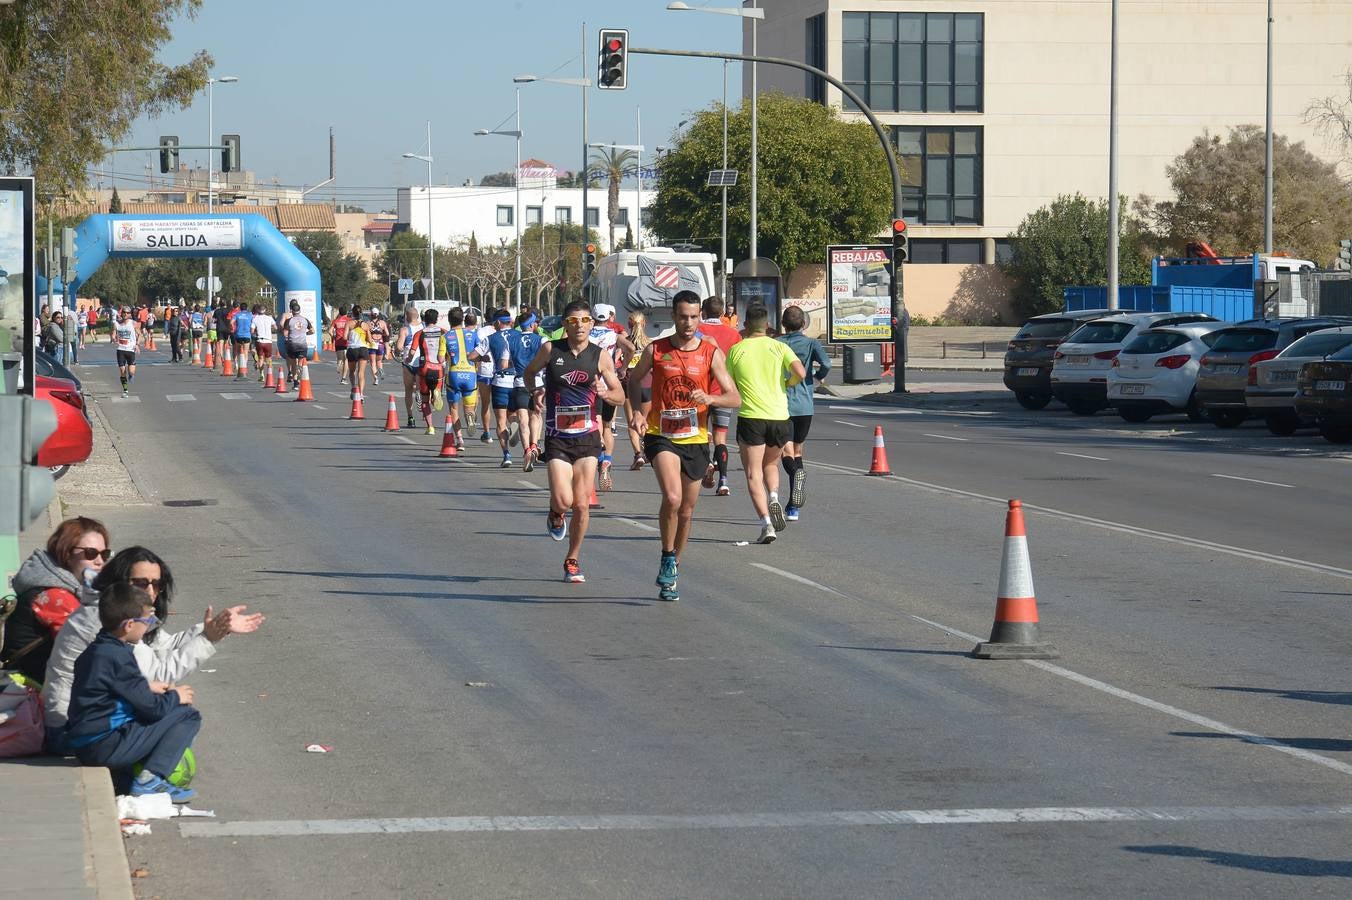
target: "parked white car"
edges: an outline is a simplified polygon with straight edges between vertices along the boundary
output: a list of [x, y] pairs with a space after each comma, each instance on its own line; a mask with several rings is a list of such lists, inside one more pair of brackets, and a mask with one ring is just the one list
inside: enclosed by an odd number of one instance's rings
[[1303, 364], [1321, 360], [1352, 345], [1352, 326], [1339, 326], [1312, 332], [1291, 343], [1274, 358], [1255, 362], [1250, 366], [1245, 394], [1246, 405], [1252, 415], [1263, 417], [1271, 433], [1280, 436], [1292, 435], [1301, 425], [1314, 425], [1313, 420], [1302, 420], [1295, 410], [1295, 398], [1299, 373]]
[[1152, 313], [1128, 312], [1088, 322], [1069, 335], [1055, 353], [1051, 377], [1051, 394], [1078, 415], [1092, 415], [1110, 404], [1107, 392], [1108, 375], [1114, 361], [1126, 343], [1143, 329], [1180, 325], [1198, 322], [1217, 322], [1213, 317], [1197, 312], [1174, 312]]
[[1145, 422], [1155, 415], [1170, 412], [1185, 412], [1192, 421], [1203, 421], [1204, 415], [1196, 400], [1195, 389], [1200, 357], [1210, 348], [1210, 339], [1226, 323], [1211, 321], [1145, 329], [1130, 339], [1112, 362], [1107, 377], [1107, 395], [1109, 404], [1115, 406], [1120, 417], [1127, 422]]

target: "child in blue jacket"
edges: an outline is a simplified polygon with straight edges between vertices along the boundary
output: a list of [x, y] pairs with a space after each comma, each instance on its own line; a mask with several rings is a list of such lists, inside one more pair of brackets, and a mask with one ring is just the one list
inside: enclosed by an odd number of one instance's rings
[[132, 782], [131, 795], [167, 793], [175, 803], [186, 801], [196, 794], [191, 789], [175, 787], [166, 780], [191, 744], [201, 725], [200, 713], [191, 705], [194, 696], [191, 687], [148, 682], [137, 666], [131, 645], [140, 641], [147, 631], [159, 624], [154, 614], [154, 601], [148, 593], [123, 581], [106, 588], [99, 599], [100, 633], [75, 661], [72, 691], [65, 734], [66, 743], [84, 765], [105, 766], [113, 770], [126, 770], [141, 762], [143, 769]]

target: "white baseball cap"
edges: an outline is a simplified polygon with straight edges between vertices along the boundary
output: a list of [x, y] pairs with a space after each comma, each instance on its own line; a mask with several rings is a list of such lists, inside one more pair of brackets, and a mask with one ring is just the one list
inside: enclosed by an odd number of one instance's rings
[[592, 308], [593, 318], [598, 322], [607, 322], [614, 318], [616, 311], [612, 305], [601, 303], [603, 304], [597, 304]]

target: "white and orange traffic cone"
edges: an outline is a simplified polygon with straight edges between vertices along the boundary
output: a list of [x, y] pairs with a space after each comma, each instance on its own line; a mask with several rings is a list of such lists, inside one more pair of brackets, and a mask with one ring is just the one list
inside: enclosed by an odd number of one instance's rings
[[308, 369], [308, 362], [302, 361], [299, 386], [296, 401], [301, 402], [314, 401], [314, 396]]
[[1038, 625], [1039, 621], [1023, 516], [1020, 500], [1009, 500], [995, 620], [989, 641], [978, 643], [971, 655], [980, 659], [1052, 659], [1059, 655], [1051, 645], [1040, 641]]
[[364, 400], [363, 396], [354, 390], [352, 394], [352, 406], [349, 418], [351, 420], [364, 420]]
[[588, 505], [591, 510], [599, 509], [604, 509], [604, 505], [600, 504], [596, 488], [594, 479], [590, 486], [590, 495]]
[[279, 368], [278, 375], [276, 379], [275, 390], [275, 394], [286, 394], [289, 386], [287, 366], [284, 365]]
[[266, 376], [263, 385], [263, 389], [275, 389], [277, 385], [277, 382], [274, 378], [274, 373], [271, 361], [269, 360], [266, 370]]
[[873, 476], [887, 476], [891, 474], [886, 455], [882, 426], [875, 426], [871, 467], [867, 474]]
[[213, 352], [212, 344], [207, 342], [203, 363], [203, 367], [209, 369], [214, 369], [216, 361]]
[[228, 341], [224, 350], [223, 365], [221, 373], [223, 377], [235, 376], [235, 370], [232, 358], [231, 350]]
[[455, 442], [455, 429], [454, 420], [448, 416], [445, 427], [442, 445], [440, 450], [439, 457], [444, 458], [456, 457], [458, 453]]
[[396, 432], [400, 430], [399, 419], [395, 398], [392, 393], [388, 399], [387, 416], [383, 431], [388, 432]]
[[195, 340], [193, 342], [193, 353], [191, 361], [191, 365], [196, 366], [202, 366], [203, 362], [201, 352], [201, 341]]

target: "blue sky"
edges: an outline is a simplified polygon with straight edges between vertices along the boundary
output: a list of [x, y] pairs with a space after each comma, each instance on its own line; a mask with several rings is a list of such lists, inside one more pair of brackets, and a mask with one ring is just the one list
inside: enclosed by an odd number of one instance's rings
[[[244, 168], [254, 171], [260, 182], [299, 186], [327, 178], [327, 139], [332, 125], [337, 143], [337, 182], [315, 196], [363, 205], [371, 211], [394, 206], [394, 187], [426, 181], [426, 163], [400, 158], [403, 152], [425, 153], [425, 123], [431, 119], [435, 182], [454, 184], [512, 168], [516, 152], [510, 137], [474, 137], [475, 128], [511, 129], [515, 102], [513, 75], [526, 73], [574, 78], [583, 76], [583, 20], [586, 16], [585, 60], [587, 77], [595, 81], [598, 28], [627, 27], [634, 46], [739, 51], [740, 21], [733, 16], [666, 11], [666, 0], [440, 0], [388, 0], [384, 3], [327, 0], [206, 0], [197, 18], [180, 20], [160, 57], [166, 63], [182, 62], [198, 49], [207, 49], [217, 60], [212, 74], [238, 76], [239, 82], [215, 87], [215, 133], [240, 133]], [[722, 64], [712, 61], [636, 56], [631, 61], [629, 89], [590, 92], [590, 140], [635, 143], [637, 110], [641, 108], [645, 160], [656, 145], [668, 142], [677, 122], [722, 96]], [[581, 88], [537, 83], [521, 87], [523, 153], [572, 170], [581, 164]], [[176, 134], [184, 144], [207, 144], [208, 110], [204, 91], [191, 108], [158, 119], [138, 119], [123, 146], [154, 146], [160, 134]], [[155, 153], [126, 153], [105, 165], [126, 177], [121, 184], [144, 184], [148, 164], [159, 175]], [[741, 83], [739, 63], [728, 64], [728, 91], [735, 108]], [[205, 165], [205, 151], [183, 151], [183, 163]], [[691, 6], [734, 6], [738, 0], [692, 0]]]

